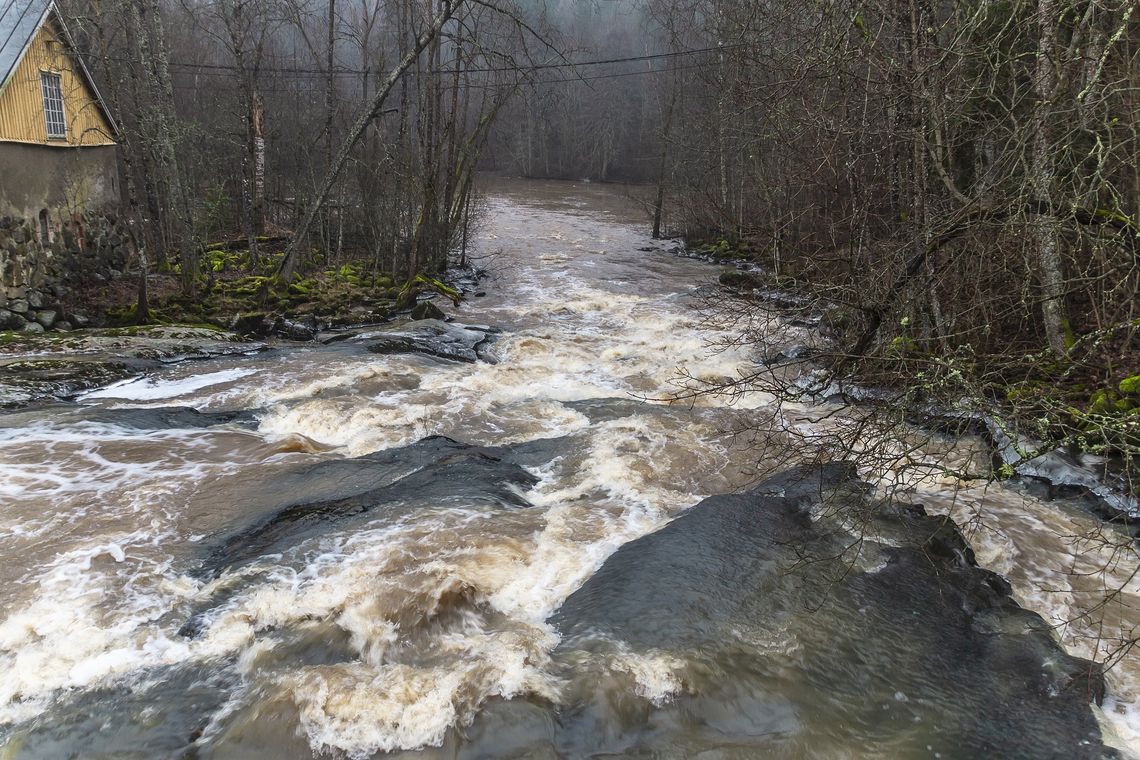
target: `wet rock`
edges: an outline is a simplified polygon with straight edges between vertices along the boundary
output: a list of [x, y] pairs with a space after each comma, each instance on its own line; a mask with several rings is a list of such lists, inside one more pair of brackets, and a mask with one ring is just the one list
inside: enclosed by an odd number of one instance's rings
[[1133, 491], [1126, 471], [1112, 472], [1107, 466], [1111, 460], [1104, 460], [1098, 464], [1091, 461], [1082, 461], [1081, 453], [1057, 449], [1025, 460], [1023, 453], [1041, 451], [1041, 442], [1027, 438], [1015, 439], [994, 419], [986, 419], [986, 433], [995, 450], [998, 466], [1008, 467], [1021, 478], [1026, 487], [1043, 499], [1076, 498], [1079, 505], [1108, 521], [1124, 526], [1139, 536], [1140, 499]]
[[410, 314], [411, 319], [418, 320], [432, 319], [441, 321], [446, 319], [446, 315], [440, 308], [430, 301], [424, 301], [417, 304], [412, 310]]
[[813, 355], [814, 351], [812, 347], [800, 344], [796, 344], [784, 348], [780, 350], [765, 356], [761, 359], [761, 363], [767, 366], [775, 366], [808, 359]]
[[255, 427], [257, 417], [250, 411], [201, 412], [191, 407], [174, 407], [143, 408], [133, 409], [109, 409], [87, 412], [84, 419], [96, 419], [127, 427], [146, 430], [157, 430], [177, 428], [194, 429], [202, 429], [219, 425], [238, 425], [244, 427]]
[[[1089, 703], [1104, 696], [1104, 676], [1096, 664], [1068, 655], [1057, 643], [1047, 622], [1013, 602], [1008, 582], [976, 566], [972, 552], [953, 523], [913, 505], [883, 506], [870, 501], [850, 469], [794, 469], [746, 493], [708, 498], [656, 532], [623, 545], [550, 619], [563, 636], [554, 661], [566, 664], [569, 702], [561, 707], [555, 746], [561, 754], [650, 756], [691, 740], [704, 747], [711, 738], [724, 753], [776, 754], [799, 735], [828, 735], [840, 746], [891, 746], [893, 756], [1117, 758], [1104, 744]], [[668, 654], [667, 701], [625, 708], [622, 731], [608, 734], [601, 728], [618, 702], [636, 685], [627, 673]], [[649, 689], [662, 684], [638, 679]]]
[[251, 312], [235, 315], [230, 324], [230, 330], [241, 335], [256, 335], [263, 336], [271, 333], [275, 324], [275, 319], [265, 312]]
[[293, 340], [300, 341], [312, 341], [316, 339], [318, 328], [315, 318], [310, 317], [294, 320], [282, 317], [274, 323], [273, 334]]
[[52, 399], [69, 399], [82, 392], [160, 367], [168, 362], [252, 352], [264, 348], [262, 344], [247, 342], [230, 333], [205, 328], [165, 326], [126, 327], [67, 334], [46, 334], [42, 323], [29, 321], [23, 331], [0, 344], [0, 407], [10, 408]]
[[[537, 478], [516, 463], [506, 460], [495, 450], [463, 444], [442, 436], [433, 436], [411, 445], [357, 459], [317, 465], [296, 476], [298, 488], [316, 493], [345, 488], [347, 483], [355, 482], [359, 492], [335, 498], [296, 502], [278, 509], [256, 523], [220, 539], [210, 551], [201, 568], [203, 577], [211, 577], [226, 568], [240, 567], [266, 555], [277, 554], [321, 534], [345, 528], [345, 521], [364, 518], [373, 513], [412, 512], [451, 503], [511, 508], [530, 506], [521, 495], [537, 482]], [[296, 498], [297, 490], [277, 488], [276, 493], [290, 493]]]
[[24, 299], [12, 299], [8, 305], [8, 309], [13, 312], [23, 315], [28, 313], [30, 310], [30, 306], [28, 301]]
[[42, 309], [44, 306], [44, 299], [42, 293], [34, 290], [32, 291], [28, 291], [26, 299], [29, 306], [33, 309]]
[[[28, 402], [50, 398], [68, 398], [89, 389], [115, 382], [129, 376], [133, 372], [125, 362], [102, 362], [79, 357], [61, 358], [39, 358], [0, 362], [0, 407], [12, 407]], [[36, 323], [28, 323], [37, 327], [40, 334], [44, 328]]]
[[319, 343], [326, 345], [346, 341], [357, 337], [360, 333], [349, 330], [341, 330], [337, 331], [326, 331], [318, 332], [315, 338]]
[[91, 323], [91, 319], [87, 316], [79, 313], [71, 314], [70, 320], [76, 327], [81, 328], [88, 327]]
[[54, 329], [65, 332], [73, 330], [73, 326], [69, 321], [62, 320], [55, 323]]
[[720, 284], [733, 289], [742, 290], [750, 290], [759, 288], [764, 285], [763, 279], [758, 273], [732, 269], [723, 270], [718, 279]]
[[46, 329], [52, 327], [56, 320], [58, 313], [53, 310], [42, 310], [34, 312], [34, 319]]
[[480, 359], [491, 360], [480, 348], [490, 339], [490, 332], [485, 329], [444, 322], [434, 319], [424, 319], [400, 326], [359, 335], [356, 340], [369, 342], [368, 351], [380, 354], [419, 353], [447, 359], [472, 363]]
[[0, 330], [19, 330], [23, 328], [25, 321], [22, 317], [7, 309], [0, 309]]

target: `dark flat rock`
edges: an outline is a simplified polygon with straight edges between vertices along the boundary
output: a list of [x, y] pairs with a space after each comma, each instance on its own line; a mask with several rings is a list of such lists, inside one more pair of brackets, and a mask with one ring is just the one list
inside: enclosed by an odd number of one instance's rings
[[[466, 506], [490, 505], [501, 509], [530, 506], [520, 494], [538, 480], [519, 465], [498, 456], [495, 450], [462, 444], [442, 436], [434, 436], [411, 445], [351, 460], [326, 462], [287, 476], [271, 490], [286, 504], [214, 541], [198, 572], [208, 578], [224, 570], [240, 567], [267, 555], [279, 554], [325, 532], [345, 527], [345, 521], [379, 512], [390, 513], [451, 504]], [[325, 492], [325, 498], [298, 498], [294, 485], [311, 494]]]
[[[1116, 757], [1103, 743], [1089, 703], [1102, 697], [1105, 683], [1098, 665], [1065, 654], [1042, 617], [1017, 606], [1004, 579], [974, 565], [973, 554], [951, 522], [926, 515], [920, 506], [875, 507], [841, 468], [794, 470], [749, 492], [706, 499], [657, 532], [622, 546], [551, 618], [564, 637], [557, 657], [573, 664], [577, 688], [558, 725], [557, 750], [570, 756], [612, 753], [642, 758], [693, 741], [778, 754], [792, 751], [801, 737], [828, 735], [855, 754], [887, 746], [898, 757], [1082, 758]], [[648, 657], [666, 654], [684, 664], [673, 676], [683, 687], [670, 704], [625, 711], [631, 722], [612, 738], [606, 734], [613, 696], [597, 685], [617, 677], [603, 665], [628, 651]], [[583, 660], [594, 663], [594, 678], [582, 674]]]
[[482, 350], [484, 344], [491, 339], [492, 331], [482, 326], [467, 326], [434, 319], [422, 319], [413, 322], [356, 336], [355, 340], [368, 343], [368, 351], [380, 354], [418, 353], [450, 360], [473, 363], [481, 359], [488, 362], [492, 359]]

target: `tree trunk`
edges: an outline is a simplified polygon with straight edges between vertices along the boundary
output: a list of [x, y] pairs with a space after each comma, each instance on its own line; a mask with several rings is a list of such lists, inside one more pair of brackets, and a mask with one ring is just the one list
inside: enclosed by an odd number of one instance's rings
[[[154, 106], [155, 123], [157, 128], [156, 149], [165, 179], [181, 255], [181, 278], [183, 291], [189, 295], [196, 291], [200, 268], [198, 247], [195, 239], [188, 198], [175, 147], [174, 127], [174, 100], [163, 24], [157, 0], [134, 0], [131, 7], [131, 15], [136, 34], [142, 68], [151, 81], [151, 89], [158, 99]], [[148, 16], [154, 38], [152, 47], [146, 21]]]
[[661, 145], [658, 162], [652, 225], [652, 238], [660, 239], [662, 222], [669, 148], [673, 119], [679, 91], [676, 72], [671, 76], [669, 101], [662, 116], [663, 122], [660, 137]]
[[[1033, 85], [1036, 99], [1032, 124], [1033, 131], [1031, 181], [1036, 201], [1052, 208], [1054, 173], [1050, 132], [1050, 115], [1057, 92], [1058, 77], [1056, 69], [1058, 0], [1038, 0], [1038, 44]], [[1042, 214], [1034, 217], [1031, 223], [1042, 290], [1042, 314], [1047, 340], [1053, 351], [1059, 354], [1067, 354], [1068, 323], [1063, 299], [1064, 288], [1057, 219], [1054, 215]]]
[[264, 197], [265, 193], [265, 151], [264, 128], [264, 107], [262, 99], [256, 88], [251, 88], [248, 106], [248, 138], [245, 176], [243, 180], [244, 190], [244, 220], [249, 251], [251, 268], [256, 268], [259, 257], [258, 237], [264, 232], [265, 222]]

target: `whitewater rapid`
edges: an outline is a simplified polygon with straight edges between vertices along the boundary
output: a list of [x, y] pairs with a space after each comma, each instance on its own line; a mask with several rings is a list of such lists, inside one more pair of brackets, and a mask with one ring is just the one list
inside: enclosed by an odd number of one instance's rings
[[[551, 665], [561, 636], [548, 619], [619, 547], [659, 529], [703, 497], [743, 489], [775, 466], [795, 463], [796, 434], [851, 422], [809, 405], [777, 404], [766, 392], [670, 402], [683, 374], [714, 381], [754, 371], [759, 354], [814, 341], [812, 328], [780, 322], [761, 347], [739, 343], [702, 318], [696, 302], [714, 288], [716, 268], [674, 255], [646, 237], [629, 202], [613, 189], [523, 182], [493, 187], [474, 257], [489, 273], [485, 296], [448, 310], [457, 321], [499, 327], [490, 362], [460, 363], [417, 354], [377, 355], [353, 339], [326, 346], [280, 344], [261, 354], [183, 363], [87, 393], [74, 402], [0, 416], [0, 644], [0, 751], [15, 757], [47, 757], [65, 748], [110, 756], [140, 748], [152, 757], [192, 745], [201, 757], [290, 756], [337, 752], [350, 756], [451, 747], [490, 702], [519, 699], [557, 705], [569, 687], [564, 665]], [[1095, 518], [1067, 505], [1044, 503], [1022, 492], [950, 476], [941, 465], [949, 458], [963, 470], [984, 466], [979, 443], [917, 434], [900, 440], [882, 477], [965, 526], [982, 565], [1008, 577], [1019, 602], [1059, 625], [1058, 635], [1074, 655], [1104, 657], [1113, 637], [1140, 623], [1135, 554], [1075, 539], [1096, 529]], [[397, 489], [385, 510], [355, 514], [244, 563], [202, 573], [203, 555], [238, 526], [254, 526], [285, 505], [349, 498], [376, 488]], [[430, 436], [512, 451], [522, 475], [505, 486], [477, 483], [427, 498], [397, 488], [424, 464], [403, 450]], [[630, 677], [636, 697], [661, 706], [686, 691], [683, 656], [615, 645], [607, 666]], [[1140, 668], [1131, 654], [1112, 671], [1102, 721], [1122, 748], [1140, 749]], [[1109, 608], [1090, 611], [1106, 582], [1123, 589]], [[158, 417], [171, 406], [193, 409], [197, 415]], [[114, 733], [100, 730], [106, 712], [117, 714]]]

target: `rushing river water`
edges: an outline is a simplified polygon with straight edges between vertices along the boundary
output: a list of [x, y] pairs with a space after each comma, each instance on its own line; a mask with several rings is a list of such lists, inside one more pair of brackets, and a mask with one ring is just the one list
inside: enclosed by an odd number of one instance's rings
[[[694, 294], [714, 280], [717, 269], [658, 249], [648, 238], [635, 207], [614, 189], [587, 185], [497, 182], [477, 247], [486, 294], [450, 311], [458, 322], [497, 327], [475, 364], [412, 353], [371, 354], [366, 340], [275, 346], [260, 354], [185, 363], [63, 403], [0, 415], [0, 757], [366, 757], [385, 752], [432, 757], [972, 757], [979, 746], [1028, 757], [1100, 756], [1099, 741], [1136, 752], [1140, 665], [1129, 655], [1110, 672], [1103, 709], [1059, 697], [1033, 673], [1066, 669], [1068, 661], [1012, 607], [982, 619], [956, 590], [905, 547], [857, 562], [840, 581], [809, 564], [794, 574], [796, 542], [828, 553], [844, 542], [799, 508], [822, 488], [772, 482], [756, 496], [685, 510], [708, 496], [745, 490], [793, 448], [791, 432], [844, 424], [824, 407], [783, 405], [780, 430], [768, 427], [774, 399], [762, 393], [667, 404], [681, 371], [713, 379], [755, 367], [755, 346], [708, 347], [722, 336], [695, 311]], [[1140, 623], [1135, 553], [1081, 540], [1098, 521], [1073, 505], [1038, 500], [1014, 489], [927, 475], [908, 479], [902, 466], [894, 474], [929, 511], [965, 522], [979, 564], [1008, 578], [1016, 600], [1052, 623], [1073, 656], [1102, 658], [1116, 636]], [[900, 462], [949, 457], [958, 465], [978, 457], [979, 444], [916, 433], [898, 444]], [[809, 327], [769, 325], [769, 348], [810, 341]], [[969, 568], [944, 573], [979, 587], [997, 584]], [[1106, 587], [1123, 590], [1099, 610]]]

